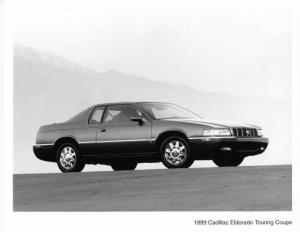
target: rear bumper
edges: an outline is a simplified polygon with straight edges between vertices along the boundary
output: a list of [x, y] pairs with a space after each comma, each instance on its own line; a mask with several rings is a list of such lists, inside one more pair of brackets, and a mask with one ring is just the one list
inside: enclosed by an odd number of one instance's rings
[[38, 144], [33, 146], [33, 151], [36, 157], [41, 160], [46, 161], [54, 162], [55, 160], [54, 145], [38, 145]]
[[262, 137], [245, 137], [241, 138], [235, 137], [195, 137], [193, 138], [189, 138], [191, 147], [192, 154], [197, 157], [214, 155], [215, 154], [225, 152], [230, 152], [239, 153], [244, 156], [248, 156], [260, 154], [265, 151], [267, 147], [269, 142], [268, 138]]

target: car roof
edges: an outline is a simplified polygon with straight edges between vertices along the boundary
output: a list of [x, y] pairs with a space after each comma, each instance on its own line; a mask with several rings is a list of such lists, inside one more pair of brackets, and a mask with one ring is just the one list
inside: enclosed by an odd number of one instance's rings
[[112, 102], [106, 103], [96, 104], [91, 107], [94, 107], [99, 106], [112, 105], [127, 104], [135, 104], [150, 103], [160, 103], [167, 104], [171, 104], [173, 103], [163, 102], [149, 102], [151, 101], [147, 102], [146, 101], [132, 102], [128, 101], [126, 102]]

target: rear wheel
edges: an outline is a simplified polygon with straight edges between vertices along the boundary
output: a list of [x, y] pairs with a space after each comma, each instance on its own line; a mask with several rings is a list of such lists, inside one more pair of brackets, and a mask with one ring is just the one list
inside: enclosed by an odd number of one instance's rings
[[213, 158], [213, 162], [218, 166], [221, 167], [238, 166], [241, 164], [244, 158], [244, 157], [238, 154], [234, 153], [226, 153], [222, 154], [218, 154]]
[[135, 170], [135, 169], [137, 166], [137, 162], [135, 161], [126, 161], [118, 160], [120, 161], [111, 163], [111, 166], [114, 171], [129, 170]]
[[81, 172], [83, 169], [85, 165], [84, 161], [81, 159], [78, 148], [73, 144], [71, 143], [64, 143], [58, 148], [57, 153], [56, 159], [59, 169], [63, 172]]
[[163, 141], [160, 148], [160, 153], [162, 160], [163, 164], [168, 168], [187, 168], [191, 166], [193, 164], [194, 160], [191, 155], [189, 145], [187, 141], [183, 138], [179, 136], [171, 136]]

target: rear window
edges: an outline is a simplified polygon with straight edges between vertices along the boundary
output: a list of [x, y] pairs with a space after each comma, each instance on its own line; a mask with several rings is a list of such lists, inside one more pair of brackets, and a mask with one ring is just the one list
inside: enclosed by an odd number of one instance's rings
[[88, 117], [89, 117], [92, 109], [91, 107], [90, 107], [86, 109], [73, 116], [73, 117], [66, 121], [69, 122], [83, 122], [87, 121]]
[[91, 116], [89, 120], [89, 124], [97, 124], [101, 122], [101, 120], [104, 110], [104, 106], [100, 107], [96, 107]]

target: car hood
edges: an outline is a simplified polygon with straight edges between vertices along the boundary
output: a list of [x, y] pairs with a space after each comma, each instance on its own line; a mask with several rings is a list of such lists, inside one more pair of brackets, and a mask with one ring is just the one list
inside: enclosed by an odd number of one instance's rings
[[215, 128], [225, 128], [223, 127], [230, 128], [236, 128], [243, 127], [261, 129], [257, 126], [254, 126], [254, 125], [238, 123], [226, 122], [218, 120], [197, 119], [163, 119], [161, 120], [170, 121], [175, 121], [180, 122], [193, 123], [193, 124], [209, 126]]

